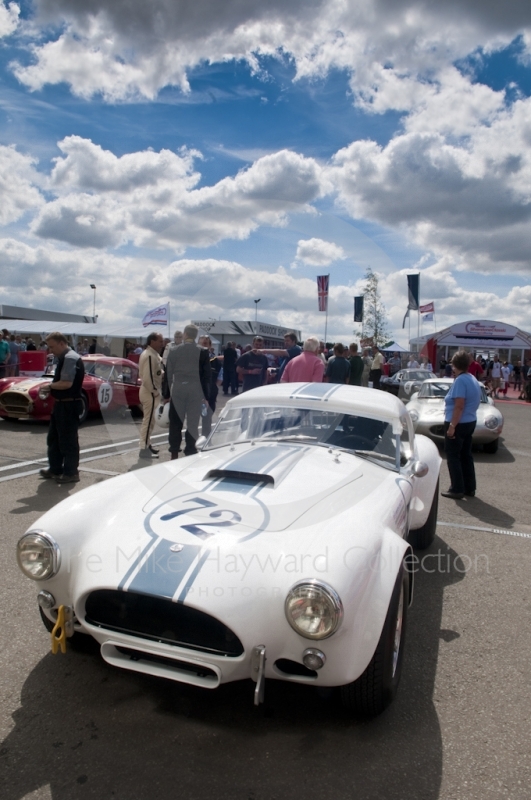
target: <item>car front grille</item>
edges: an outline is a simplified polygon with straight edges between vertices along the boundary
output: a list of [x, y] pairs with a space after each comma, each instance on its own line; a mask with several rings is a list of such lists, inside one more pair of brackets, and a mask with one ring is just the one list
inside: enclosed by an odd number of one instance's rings
[[0, 395], [0, 404], [7, 414], [28, 414], [30, 409], [31, 401], [27, 396], [18, 392], [6, 391]]
[[167, 599], [138, 593], [113, 590], [96, 590], [87, 597], [85, 608], [85, 619], [87, 623], [102, 628], [175, 646], [180, 646], [212, 654], [233, 657], [241, 655], [244, 651], [241, 641], [230, 629], [218, 620], [205, 613], [182, 604]]

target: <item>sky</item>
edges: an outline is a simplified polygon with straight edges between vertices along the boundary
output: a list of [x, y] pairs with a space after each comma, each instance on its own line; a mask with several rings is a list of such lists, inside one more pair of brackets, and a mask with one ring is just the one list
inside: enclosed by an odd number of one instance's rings
[[330, 274], [328, 340], [354, 341], [353, 297], [362, 293], [367, 268], [377, 273], [390, 337], [406, 345], [410, 328], [401, 329], [407, 305], [407, 273], [420, 272], [420, 303], [435, 302], [435, 321], [419, 325], [424, 334], [466, 319], [493, 319], [531, 330], [531, 4], [526, 0], [444, 0], [267, 0], [112, 0], [0, 0], [0, 303], [91, 315], [94, 283], [99, 322], [136, 326], [151, 307], [170, 301], [172, 328], [196, 319], [259, 319], [323, 337], [326, 315], [318, 310], [316, 276]]

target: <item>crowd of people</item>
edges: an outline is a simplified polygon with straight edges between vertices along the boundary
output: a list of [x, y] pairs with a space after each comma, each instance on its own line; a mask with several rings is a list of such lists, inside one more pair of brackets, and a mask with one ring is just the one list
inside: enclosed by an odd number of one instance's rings
[[[502, 362], [496, 353], [492, 359], [485, 359], [481, 354], [474, 354], [467, 370], [479, 380], [483, 382], [489, 395], [495, 398], [506, 397], [508, 390], [512, 384], [515, 391], [519, 391], [518, 399], [531, 402], [531, 359], [527, 359], [523, 365], [520, 359], [514, 365], [506, 360]], [[448, 376], [452, 375], [451, 363], [443, 359], [440, 363], [440, 374]]]
[[14, 377], [19, 375], [19, 353], [28, 350], [36, 350], [37, 347], [31, 337], [21, 337], [20, 335], [10, 334], [8, 330], [4, 328], [0, 332], [0, 378], [5, 377]]
[[[220, 386], [225, 396], [245, 392], [272, 382], [324, 382], [379, 388], [383, 372], [390, 376], [403, 368], [433, 370], [426, 356], [417, 361], [415, 355], [402, 356], [394, 351], [387, 360], [383, 352], [376, 346], [359, 351], [357, 343], [328, 345], [312, 335], [300, 345], [294, 332], [285, 333], [283, 348], [265, 348], [263, 337], [255, 336], [251, 345], [240, 347], [235, 341], [228, 342], [220, 354], [216, 354], [209, 336], [198, 337], [199, 329], [192, 324], [174, 334], [173, 342], [158, 333], [149, 333], [145, 347], [139, 346], [134, 350], [139, 359], [139, 372], [141, 380], [140, 399], [143, 409], [139, 456], [144, 459], [157, 458], [160, 452], [151, 443], [157, 405], [169, 403], [169, 448], [172, 459], [177, 458], [182, 448], [182, 432], [186, 423], [184, 455], [194, 454], [201, 424], [201, 435], [209, 436]], [[83, 339], [74, 351], [65, 336], [55, 332], [39, 345], [58, 358], [59, 368], [51, 385], [52, 394], [55, 398], [49, 437], [49, 469], [40, 471], [43, 477], [53, 477], [63, 482], [78, 481], [77, 409], [83, 372], [81, 354], [103, 352], [96, 339]], [[531, 359], [511, 365], [500, 360], [497, 354], [488, 362], [480, 356], [460, 353], [460, 362], [440, 360], [439, 371], [441, 376], [466, 374], [484, 381], [494, 398], [505, 392], [511, 380], [521, 396], [531, 403]], [[3, 329], [0, 335], [0, 377], [18, 374], [18, 356], [21, 350], [37, 349], [30, 337], [22, 338]], [[448, 496], [461, 494], [463, 481], [453, 477]], [[456, 412], [447, 422], [452, 440], [452, 426], [465, 424]], [[471, 479], [467, 478], [465, 464], [465, 495], [474, 492]], [[463, 377], [460, 384], [467, 385]]]

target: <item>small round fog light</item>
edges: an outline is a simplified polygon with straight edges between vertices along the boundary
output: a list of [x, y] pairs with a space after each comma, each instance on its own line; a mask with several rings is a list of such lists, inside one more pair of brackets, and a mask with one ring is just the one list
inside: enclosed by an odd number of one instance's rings
[[326, 661], [326, 657], [324, 653], [317, 649], [311, 648], [307, 648], [303, 653], [303, 658], [302, 656], [303, 663], [307, 668], [313, 670], [317, 670], [321, 669], [324, 665]]
[[47, 591], [43, 590], [38, 593], [37, 599], [39, 606], [44, 609], [52, 609], [56, 605], [56, 601], [53, 595]]

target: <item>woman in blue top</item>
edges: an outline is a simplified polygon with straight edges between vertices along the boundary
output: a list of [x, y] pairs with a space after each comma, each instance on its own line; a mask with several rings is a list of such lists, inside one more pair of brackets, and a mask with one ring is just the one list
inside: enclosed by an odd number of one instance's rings
[[457, 500], [462, 499], [465, 495], [474, 497], [476, 489], [475, 469], [472, 454], [472, 435], [476, 426], [477, 414], [481, 396], [481, 388], [475, 377], [467, 372], [471, 357], [464, 351], [458, 351], [451, 360], [455, 380], [445, 399], [445, 448], [451, 485], [447, 492], [442, 492], [442, 496]]

